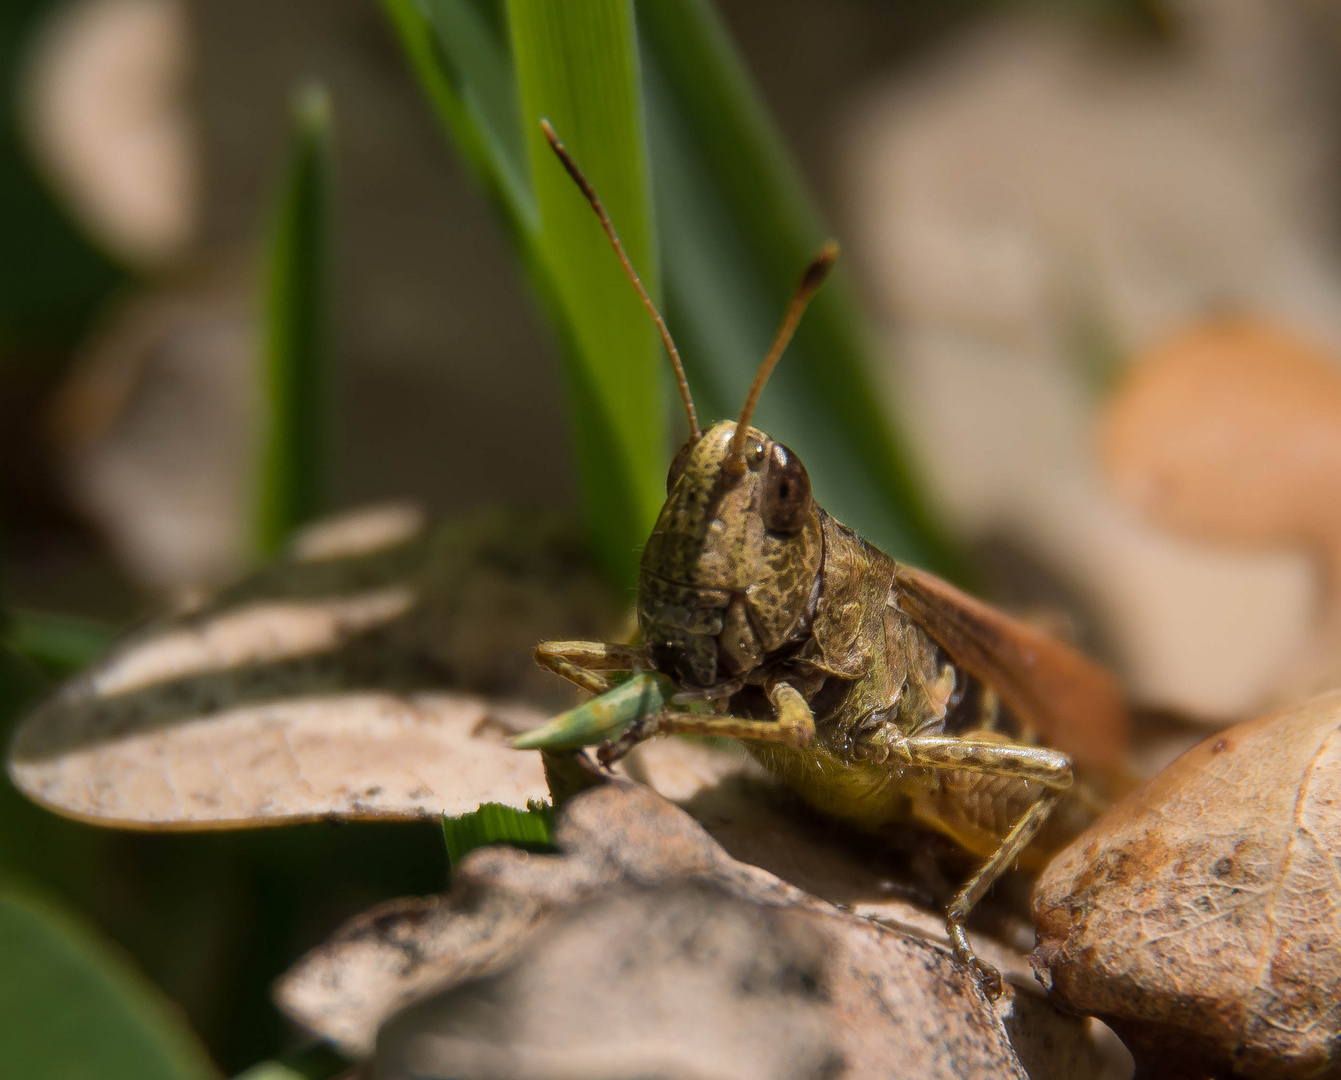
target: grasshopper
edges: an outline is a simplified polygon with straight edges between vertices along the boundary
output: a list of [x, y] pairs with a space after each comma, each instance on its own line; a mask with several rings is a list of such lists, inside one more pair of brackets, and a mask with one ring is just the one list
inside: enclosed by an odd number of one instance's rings
[[[642, 553], [637, 608], [641, 645], [556, 640], [539, 645], [537, 662], [593, 694], [607, 694], [627, 671], [641, 681], [613, 697], [638, 695], [652, 708], [597, 753], [607, 766], [653, 735], [677, 733], [731, 737], [818, 810], [873, 832], [916, 821], [985, 860], [947, 905], [947, 934], [956, 958], [975, 972], [990, 997], [1001, 994], [1000, 973], [974, 955], [964, 929], [967, 915], [1003, 872], [1022, 857], [1045, 855], [1079, 831], [1097, 809], [1089, 787], [1075, 782], [1076, 764], [1102, 767], [1121, 756], [1127, 713], [1114, 678], [1065, 644], [878, 550], [827, 514], [814, 498], [806, 468], [791, 450], [750, 425], [756, 403], [811, 298], [835, 261], [837, 245], [827, 243], [805, 270], [737, 418], [701, 430], [681, 361], [668, 329], [633, 268], [600, 200], [547, 121], [541, 123], [550, 145], [591, 206], [625, 271], [659, 330], [673, 367], [690, 432], [668, 471], [668, 496]], [[561, 741], [522, 737], [519, 746], [560, 745]]]

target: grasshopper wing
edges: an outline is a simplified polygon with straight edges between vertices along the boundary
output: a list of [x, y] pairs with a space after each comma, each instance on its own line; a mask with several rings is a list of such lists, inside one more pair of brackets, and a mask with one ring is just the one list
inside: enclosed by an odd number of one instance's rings
[[1119, 687], [1111, 674], [1070, 647], [968, 595], [928, 572], [900, 564], [895, 574], [893, 601], [924, 628], [957, 664], [995, 690], [1004, 704], [1050, 745], [1071, 755], [1078, 763], [1102, 770], [1118, 768], [1125, 754], [1128, 740], [1128, 711]]

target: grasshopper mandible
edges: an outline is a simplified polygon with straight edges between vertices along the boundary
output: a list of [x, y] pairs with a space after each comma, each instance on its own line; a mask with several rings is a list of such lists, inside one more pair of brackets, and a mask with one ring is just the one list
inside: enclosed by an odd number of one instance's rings
[[[537, 662], [595, 695], [611, 691], [620, 672], [660, 672], [674, 693], [597, 752], [607, 766], [654, 734], [683, 733], [732, 737], [812, 806], [869, 831], [918, 821], [986, 860], [947, 905], [947, 933], [957, 958], [976, 972], [988, 995], [1000, 994], [1000, 973], [974, 955], [964, 931], [965, 918], [998, 877], [1024, 854], [1053, 850], [1087, 823], [1095, 808], [1084, 784], [1074, 784], [1073, 764], [1103, 767], [1120, 756], [1126, 732], [1126, 709], [1113, 676], [1064, 644], [960, 592], [931, 574], [898, 563], [828, 515], [814, 499], [806, 468], [790, 449], [749, 425], [762, 390], [838, 251], [827, 243], [806, 269], [736, 419], [701, 430], [677, 348], [626, 254], [602, 203], [547, 121], [544, 136], [597, 215], [606, 236], [663, 338], [688, 418], [689, 436], [669, 467], [667, 499], [642, 554], [637, 609], [641, 645], [546, 641], [535, 650]], [[689, 702], [710, 702], [713, 712], [689, 711]]]

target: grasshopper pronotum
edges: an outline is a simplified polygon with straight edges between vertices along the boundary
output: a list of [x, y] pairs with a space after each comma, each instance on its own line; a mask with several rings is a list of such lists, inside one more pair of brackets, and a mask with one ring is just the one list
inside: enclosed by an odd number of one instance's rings
[[[608, 765], [639, 742], [662, 732], [719, 735], [741, 739], [748, 751], [816, 808], [872, 831], [916, 820], [986, 860], [947, 905], [947, 932], [957, 959], [974, 969], [988, 994], [1000, 994], [1000, 975], [972, 953], [964, 929], [965, 917], [1000, 875], [1024, 853], [1057, 846], [1086, 816], [1083, 806], [1041, 831], [1060, 802], [1079, 804], [1072, 761], [1111, 762], [1125, 738], [1126, 710], [1114, 678], [1069, 647], [916, 569], [900, 564], [830, 517], [813, 498], [808, 473], [796, 454], [749, 424], [762, 389], [837, 254], [836, 245], [826, 244], [805, 271], [737, 419], [700, 428], [681, 361], [666, 325], [640, 282], [597, 195], [546, 121], [541, 123], [549, 143], [588, 201], [664, 340], [684, 405], [690, 435], [669, 468], [668, 496], [642, 554], [637, 611], [641, 645], [547, 641], [535, 651], [539, 663], [597, 695], [612, 690], [617, 672], [660, 672], [637, 690], [653, 707], [597, 754]], [[524, 746], [572, 744], [572, 733], [547, 728], [519, 741]], [[710, 701], [714, 712], [689, 711], [689, 701]]]

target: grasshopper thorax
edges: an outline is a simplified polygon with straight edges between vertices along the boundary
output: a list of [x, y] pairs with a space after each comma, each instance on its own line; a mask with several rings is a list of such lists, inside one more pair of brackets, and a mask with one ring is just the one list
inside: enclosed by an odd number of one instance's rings
[[808, 633], [817, 597], [823, 553], [823, 526], [804, 466], [792, 451], [751, 426], [738, 454], [733, 452], [734, 421], [721, 421], [684, 446], [675, 459], [668, 478], [668, 496], [642, 555], [638, 610], [641, 631], [654, 665], [685, 687], [704, 688], [747, 677]]

